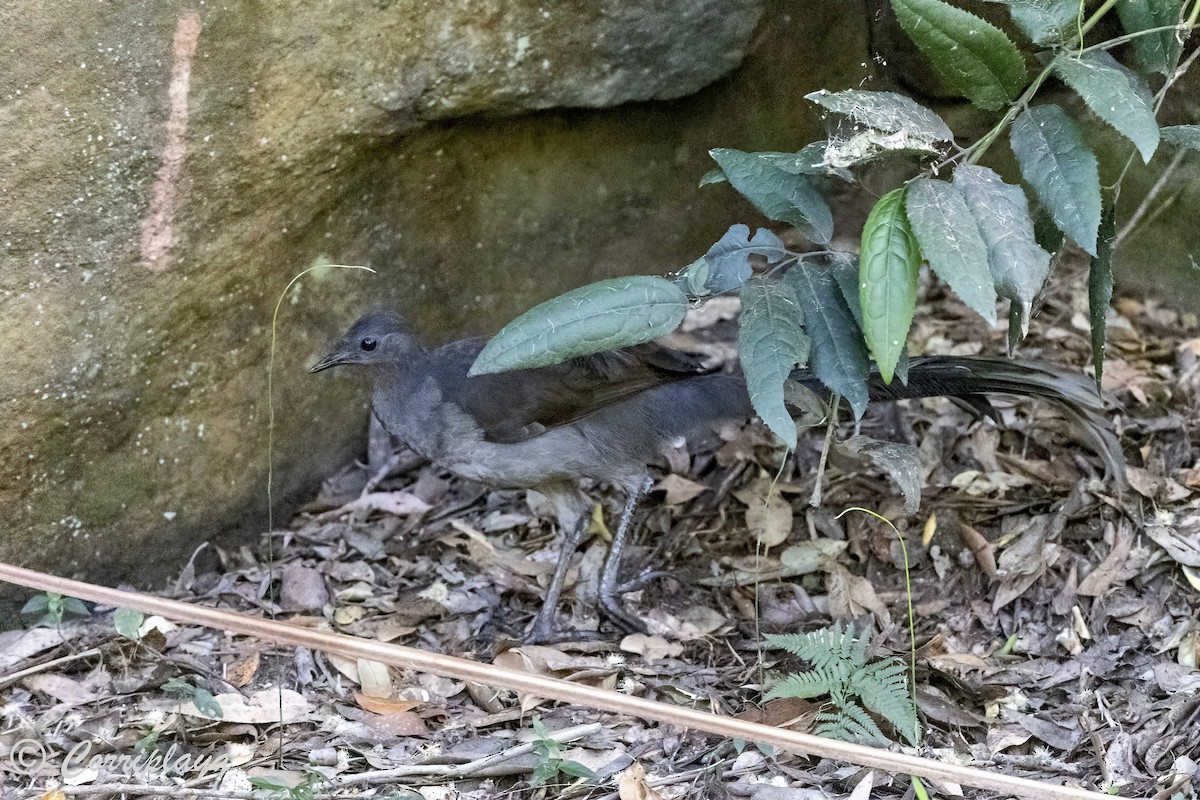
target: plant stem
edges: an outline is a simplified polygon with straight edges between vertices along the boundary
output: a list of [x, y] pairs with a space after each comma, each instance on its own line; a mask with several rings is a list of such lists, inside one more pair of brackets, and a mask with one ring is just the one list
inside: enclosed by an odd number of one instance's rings
[[1116, 5], [1117, 0], [1106, 0], [1079, 29], [1080, 48], [1083, 48], [1083, 38], [1100, 20], [1104, 15]]
[[1096, 50], [1106, 50], [1134, 40], [1143, 36], [1160, 33], [1166, 31], [1183, 31], [1188, 35], [1195, 26], [1195, 20], [1185, 23], [1178, 23], [1170, 25], [1154, 27], [1112, 38], [1079, 50], [1079, 55]]
[[1050, 73], [1050, 67], [1046, 66], [1029, 85], [1018, 99], [1010, 106], [1008, 110], [998, 123], [974, 144], [968, 150], [970, 154], [967, 158], [965, 164], [976, 164], [1003, 131], [1029, 103]]

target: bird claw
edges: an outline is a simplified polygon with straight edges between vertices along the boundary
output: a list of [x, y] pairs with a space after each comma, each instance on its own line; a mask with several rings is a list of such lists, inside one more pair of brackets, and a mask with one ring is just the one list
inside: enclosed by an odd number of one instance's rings
[[639, 575], [619, 585], [616, 590], [616, 593], [621, 595], [642, 589], [653, 580], [660, 578], [664, 578], [678, 581], [679, 579], [674, 573], [663, 570], [647, 570]]
[[599, 606], [604, 615], [618, 627], [627, 633], [647, 633], [648, 629], [642, 621], [625, 611], [616, 596], [601, 593], [599, 600]]

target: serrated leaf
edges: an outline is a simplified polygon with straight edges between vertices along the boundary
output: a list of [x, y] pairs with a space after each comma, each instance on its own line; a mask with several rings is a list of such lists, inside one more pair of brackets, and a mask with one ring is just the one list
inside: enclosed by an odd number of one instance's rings
[[555, 364], [571, 358], [647, 342], [673, 331], [682, 320], [687, 308], [687, 298], [676, 285], [662, 278], [650, 276], [630, 276], [597, 282], [568, 292], [535, 307], [511, 322], [489, 341], [472, 366], [469, 374], [474, 375]]
[[[1117, 0], [1116, 12], [1126, 32], [1132, 34], [1179, 23], [1184, 0]], [[1131, 42], [1139, 63], [1146, 73], [1155, 72], [1168, 75], [1175, 69], [1182, 51], [1182, 43], [1174, 30], [1163, 30], [1133, 38]]]
[[767, 217], [795, 226], [811, 241], [827, 244], [832, 238], [833, 220], [829, 207], [804, 175], [791, 173], [755, 154], [720, 147], [709, 152], [721, 168], [731, 185]]
[[997, 0], [1008, 7], [1012, 19], [1025, 35], [1035, 44], [1042, 45], [1061, 42], [1078, 31], [1080, 7], [1080, 0]]
[[980, 17], [939, 0], [892, 0], [892, 8], [900, 25], [930, 61], [936, 72], [950, 85], [984, 110], [998, 110], [1016, 99], [1026, 82], [1025, 62], [1021, 54], [1006, 34]]
[[[756, 157], [766, 163], [792, 174], [803, 174], [820, 176], [832, 174], [850, 181], [853, 177], [841, 170], [834, 170], [824, 163], [824, 158], [827, 142], [822, 139], [804, 146], [801, 150], [794, 153], [763, 151], [748, 154]], [[727, 179], [722, 169], [718, 166], [701, 177], [700, 186], [725, 182]]]
[[1106, 51], [1092, 51], [1080, 56], [1061, 54], [1052, 62], [1053, 71], [1079, 95], [1094, 113], [1132, 142], [1138, 149], [1144, 161], [1148, 163], [1158, 145], [1160, 135], [1150, 94], [1137, 76], [1125, 70]]
[[904, 347], [915, 309], [917, 281], [920, 264], [920, 250], [904, 212], [905, 189], [901, 187], [889, 192], [879, 199], [870, 213], [863, 229], [859, 258], [860, 266], [860, 299], [863, 316], [864, 337], [885, 383], [891, 383], [897, 362]]
[[753, 278], [741, 287], [742, 306], [738, 339], [738, 350], [752, 405], [761, 419], [789, 448], [795, 449], [798, 431], [784, 403], [784, 384], [793, 368], [806, 362], [809, 350], [809, 341], [803, 329], [803, 315], [791, 287], [776, 279]]
[[1016, 118], [1010, 131], [1010, 143], [1026, 182], [1031, 186], [1057, 226], [1092, 256], [1096, 254], [1096, 237], [1101, 211], [1099, 172], [1096, 158], [1084, 141], [1080, 132], [1061, 107], [1052, 103], [1029, 108]]
[[906, 214], [925, 259], [933, 270], [967, 305], [994, 325], [997, 297], [988, 263], [988, 250], [961, 191], [948, 182], [929, 179], [917, 179], [909, 185], [905, 203]]
[[808, 94], [805, 98], [832, 112], [843, 115], [855, 123], [887, 133], [896, 133], [902, 131], [914, 138], [932, 142], [952, 140], [953, 134], [948, 126], [937, 114], [904, 95], [892, 92], [851, 89], [833, 93], [822, 90]]
[[1193, 150], [1200, 150], [1200, 125], [1180, 125], [1161, 128], [1161, 136], [1163, 141], [1175, 146]]
[[760, 227], [751, 238], [749, 228], [742, 224], [735, 224], [729, 228], [719, 241], [712, 246], [702, 259], [689, 266], [683, 275], [687, 293], [696, 296], [717, 294], [735, 289], [744, 283], [752, 274], [749, 258], [752, 254], [762, 255], [773, 261], [786, 257], [788, 253], [779, 237], [769, 230]]
[[870, 371], [869, 358], [861, 330], [832, 273], [815, 265], [800, 263], [786, 273], [784, 280], [792, 287], [804, 315], [804, 328], [810, 339], [811, 349], [809, 360], [812, 371], [821, 382], [832, 391], [845, 397], [850, 404], [856, 418], [861, 418], [869, 401], [867, 382]]
[[1098, 253], [1090, 262], [1088, 285], [1089, 314], [1093, 364], [1097, 393], [1101, 390], [1106, 340], [1106, 318], [1113, 291], [1112, 257], [1116, 242], [1115, 219], [1115, 208], [1110, 205], [1105, 209], [1100, 226]]
[[1018, 322], [1016, 326], [1010, 325], [1010, 334], [1026, 333], [1033, 300], [1049, 275], [1050, 255], [1036, 243], [1026, 195], [1019, 187], [1007, 184], [991, 169], [974, 165], [962, 165], [955, 170], [952, 183], [962, 191], [988, 250], [988, 261], [997, 294], [1012, 301], [1014, 307], [1009, 319]]

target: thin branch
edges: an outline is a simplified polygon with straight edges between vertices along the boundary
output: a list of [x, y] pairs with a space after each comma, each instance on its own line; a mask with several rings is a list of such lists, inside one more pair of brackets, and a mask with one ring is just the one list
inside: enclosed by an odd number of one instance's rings
[[0, 563], [0, 580], [42, 591], [50, 591], [116, 607], [126, 607], [184, 622], [353, 658], [361, 658], [492, 686], [713, 735], [767, 744], [792, 753], [828, 758], [895, 773], [916, 775], [934, 781], [951, 782], [1034, 800], [1111, 800], [1109, 794], [996, 773], [980, 769], [778, 728], [546, 676], [397, 645], [177, 601], [138, 592], [118, 590]]

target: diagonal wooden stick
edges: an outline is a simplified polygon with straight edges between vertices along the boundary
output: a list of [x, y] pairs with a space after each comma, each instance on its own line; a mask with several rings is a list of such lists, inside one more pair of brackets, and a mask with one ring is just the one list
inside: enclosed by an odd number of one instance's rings
[[48, 591], [112, 606], [130, 608], [184, 622], [353, 658], [361, 658], [487, 685], [715, 735], [766, 744], [797, 754], [835, 759], [861, 766], [986, 789], [1031, 800], [1112, 800], [1109, 795], [1078, 788], [992, 773], [984, 770], [806, 734], [622, 694], [618, 692], [402, 646], [300, 627], [295, 625], [129, 591], [118, 590], [0, 563], [0, 580], [42, 591]]

